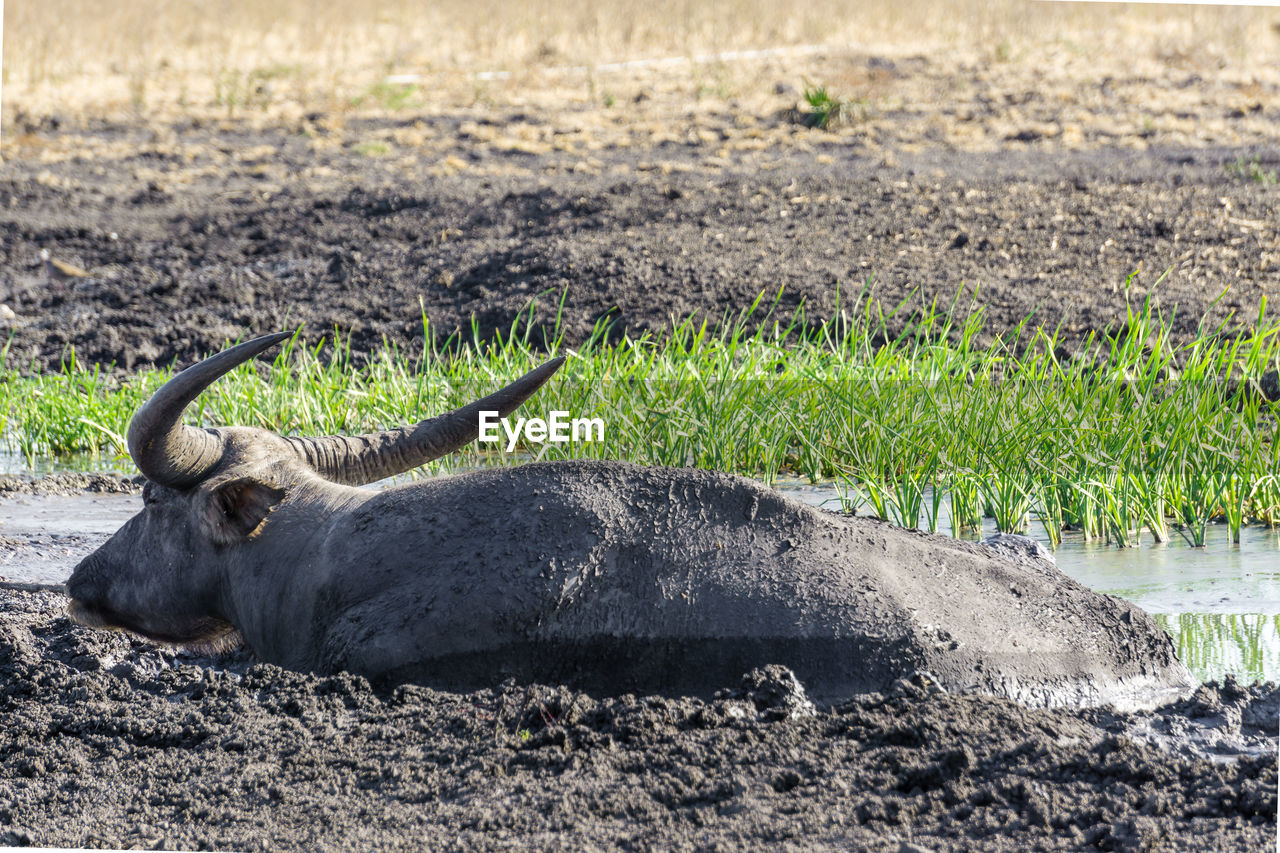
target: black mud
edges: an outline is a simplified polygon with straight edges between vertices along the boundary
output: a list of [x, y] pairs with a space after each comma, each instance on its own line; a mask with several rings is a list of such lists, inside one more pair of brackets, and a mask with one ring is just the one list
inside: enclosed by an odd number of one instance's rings
[[0, 475], [0, 498], [7, 498], [17, 495], [50, 496], [71, 496], [85, 494], [140, 494], [144, 479], [138, 475], [132, 477], [111, 473], [85, 472], [56, 472], [43, 476], [26, 475]]
[[[1070, 348], [1124, 315], [1126, 299], [1139, 302], [1168, 270], [1155, 295], [1181, 335], [1194, 334], [1202, 317], [1253, 319], [1263, 296], [1280, 294], [1280, 257], [1276, 248], [1280, 191], [1234, 177], [1225, 167], [1253, 149], [1035, 150], [968, 153], [934, 149], [886, 158], [842, 141], [788, 144], [726, 160], [695, 144], [601, 151], [587, 174], [574, 170], [575, 158], [495, 150], [458, 135], [455, 148], [427, 156], [409, 152], [393, 164], [338, 146], [318, 149], [303, 135], [277, 130], [184, 128], [163, 146], [141, 131], [107, 126], [88, 133], [78, 145], [124, 147], [137, 153], [106, 162], [88, 153], [50, 164], [38, 158], [7, 163], [0, 187], [0, 300], [15, 313], [9, 363], [54, 366], [66, 356], [123, 367], [193, 359], [237, 338], [306, 324], [310, 339], [340, 329], [360, 356], [389, 342], [414, 353], [422, 347], [424, 314], [438, 336], [506, 333], [535, 300], [534, 340], [561, 329], [572, 344], [607, 317], [618, 334], [664, 329], [672, 319], [696, 313], [716, 320], [781, 291], [778, 316], [788, 319], [803, 302], [810, 325], [849, 307], [869, 280], [886, 306], [958, 303], [958, 316], [983, 308], [989, 334], [1006, 332], [1033, 312]], [[49, 286], [39, 263], [41, 247], [92, 275]], [[347, 127], [350, 138], [401, 130], [393, 121]], [[455, 175], [434, 172], [442, 153], [474, 167]], [[436, 118], [428, 129], [439, 137], [457, 133], [456, 122]]]
[[553, 687], [508, 685], [463, 696], [408, 686], [377, 694], [360, 678], [303, 676], [233, 656], [216, 659], [174, 655], [121, 635], [87, 631], [68, 622], [57, 595], [0, 592], [0, 788], [0, 843], [23, 845], [268, 850], [424, 849], [859, 849], [892, 851], [1051, 850], [1263, 850], [1275, 843], [1277, 688], [1211, 684], [1175, 708], [1147, 715], [1031, 710], [1000, 700], [946, 695], [919, 679], [814, 714], [784, 669], [755, 672], [711, 702], [633, 696], [599, 699]]

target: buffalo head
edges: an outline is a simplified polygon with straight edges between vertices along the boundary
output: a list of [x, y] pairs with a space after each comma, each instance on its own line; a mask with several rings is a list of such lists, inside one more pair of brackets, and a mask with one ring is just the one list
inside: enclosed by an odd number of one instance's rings
[[[412, 469], [476, 440], [480, 411], [513, 412], [562, 365], [562, 357], [547, 362], [496, 393], [454, 411], [410, 426], [357, 436], [283, 437], [265, 430], [245, 427], [198, 428], [182, 424], [182, 413], [201, 391], [227, 372], [289, 337], [289, 332], [253, 339], [217, 354], [174, 376], [137, 411], [128, 428], [128, 453], [147, 480], [143, 490], [144, 508], [104, 545], [77, 566], [67, 584], [72, 618], [88, 626], [125, 629], [160, 642], [200, 647], [220, 647], [236, 640], [236, 631], [226, 617], [222, 593], [228, 583], [246, 579], [228, 576], [250, 564], [237, 555], [248, 546], [283, 563], [299, 552], [312, 520], [353, 500], [349, 487], [371, 483]], [[292, 504], [306, 504], [305, 513], [284, 512]], [[286, 536], [272, 536], [275, 527], [288, 528]]]

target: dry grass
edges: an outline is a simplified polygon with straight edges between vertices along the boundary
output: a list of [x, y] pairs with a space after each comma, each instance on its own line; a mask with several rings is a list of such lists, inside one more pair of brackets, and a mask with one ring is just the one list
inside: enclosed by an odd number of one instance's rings
[[[761, 0], [708, 3], [691, 0], [653, 0], [643, 3], [596, 0], [445, 0], [431, 4], [389, 0], [217, 0], [48, 0], [8, 4], [4, 33], [4, 107], [7, 117], [192, 114], [226, 114], [318, 109], [455, 107], [489, 99], [511, 104], [519, 93], [565, 86], [563, 69], [577, 67], [574, 92], [606, 86], [599, 65], [618, 61], [816, 44], [896, 57], [915, 53], [969, 55], [978, 63], [1037, 63], [1050, 54], [1075, 58], [1088, 68], [1181, 67], [1248, 70], [1277, 59], [1280, 13], [1273, 9], [1062, 4], [1016, 0], [933, 2], [926, 0], [877, 0], [858, 4], [829, 0], [784, 4]], [[695, 92], [731, 93], [735, 63], [691, 63], [671, 73], [695, 77]], [[417, 74], [420, 84], [410, 90], [381, 84], [389, 74]], [[510, 79], [477, 79], [476, 71], [514, 71]]]

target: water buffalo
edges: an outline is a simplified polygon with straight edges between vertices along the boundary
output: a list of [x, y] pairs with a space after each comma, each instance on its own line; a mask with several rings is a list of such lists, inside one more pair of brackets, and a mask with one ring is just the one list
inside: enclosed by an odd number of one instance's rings
[[948, 690], [992, 692], [1036, 704], [1150, 704], [1195, 684], [1167, 637], [1141, 609], [1076, 584], [1032, 549], [988, 547], [811, 508], [747, 479], [699, 470], [651, 468], [613, 462], [552, 462], [432, 478], [382, 490], [357, 488], [422, 464], [476, 440], [480, 411], [512, 412], [561, 366], [553, 359], [490, 397], [415, 426], [355, 437], [284, 437], [254, 428], [199, 429], [181, 424], [184, 408], [218, 377], [287, 337], [279, 333], [240, 344], [175, 375], [136, 413], [127, 432], [130, 455], [147, 479], [143, 510], [76, 567], [68, 583], [72, 616], [85, 625], [126, 629], [164, 643], [209, 646], [242, 639], [260, 659], [299, 671], [361, 673], [376, 683], [413, 682], [459, 690], [491, 685], [508, 678], [568, 683], [599, 692], [707, 693], [764, 663], [791, 667], [820, 701], [878, 689], [922, 669]]

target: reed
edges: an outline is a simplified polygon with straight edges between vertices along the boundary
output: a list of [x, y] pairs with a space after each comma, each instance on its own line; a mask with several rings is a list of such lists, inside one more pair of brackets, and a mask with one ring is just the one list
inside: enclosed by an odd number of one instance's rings
[[[1203, 324], [1195, 338], [1178, 343], [1150, 301], [1133, 306], [1120, 324], [1088, 339], [1076, 357], [1063, 360], [1057, 332], [1027, 322], [981, 347], [982, 314], [961, 319], [934, 304], [909, 314], [903, 306], [883, 306], [864, 291], [816, 328], [801, 311], [785, 317], [765, 298], [716, 323], [686, 318], [659, 335], [616, 338], [604, 321], [578, 346], [554, 335], [548, 351], [569, 356], [566, 366], [527, 408], [605, 419], [604, 442], [521, 446], [519, 459], [592, 457], [732, 471], [770, 481], [783, 474], [838, 482], [846, 508], [864, 510], [900, 524], [936, 528], [946, 504], [953, 534], [964, 535], [979, 525], [984, 507], [1002, 531], [1023, 531], [1034, 517], [1054, 544], [1067, 529], [1133, 547], [1144, 534], [1162, 542], [1174, 532], [1201, 546], [1209, 522], [1225, 521], [1237, 542], [1241, 525], [1280, 520], [1280, 454], [1275, 440], [1277, 405], [1259, 392], [1268, 373], [1280, 369], [1280, 325], [1261, 310], [1251, 322]], [[533, 345], [532, 308], [496, 340], [481, 341], [475, 328], [469, 336], [438, 336], [424, 318], [422, 350], [411, 354], [387, 347], [361, 362], [338, 332], [306, 345], [298, 336], [282, 349], [270, 370], [244, 365], [204, 394], [188, 413], [192, 423], [253, 425], [285, 433], [351, 433], [407, 422], [463, 404], [526, 370], [549, 354]], [[121, 381], [72, 359], [57, 373], [24, 370], [11, 363], [0, 353], [0, 415], [6, 446], [32, 460], [74, 453], [123, 454], [127, 419], [170, 372], [146, 369]], [[514, 462], [494, 446], [476, 444], [428, 470]]]

